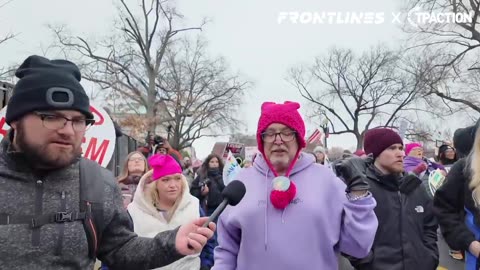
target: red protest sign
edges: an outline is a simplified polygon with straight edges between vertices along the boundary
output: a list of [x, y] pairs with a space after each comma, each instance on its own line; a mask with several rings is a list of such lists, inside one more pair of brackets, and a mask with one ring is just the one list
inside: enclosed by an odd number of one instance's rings
[[0, 121], [0, 135], [2, 135], [1, 138], [5, 137], [6, 136], [8, 131], [10, 127], [6, 124], [6, 118], [3, 116], [1, 116]]
[[[98, 162], [101, 166], [106, 167], [112, 158], [115, 147], [116, 140], [113, 122], [106, 112], [99, 106], [93, 105], [90, 107], [95, 119], [95, 125], [91, 126], [86, 132], [82, 142], [82, 152], [84, 157]], [[5, 123], [6, 106], [0, 112], [0, 139], [1, 141], [8, 133], [10, 126]]]

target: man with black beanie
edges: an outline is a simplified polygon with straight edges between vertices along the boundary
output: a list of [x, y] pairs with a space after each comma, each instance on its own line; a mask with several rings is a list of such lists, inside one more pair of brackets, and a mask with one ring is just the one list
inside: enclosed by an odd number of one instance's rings
[[[438, 264], [439, 255], [436, 243], [437, 239], [436, 231], [438, 226], [435, 221], [432, 210], [432, 202], [420, 179], [414, 174], [404, 175], [403, 163], [404, 154], [402, 138], [394, 131], [387, 128], [377, 128], [366, 131], [364, 139], [364, 147], [365, 153], [370, 156], [366, 159], [354, 157], [343, 162], [335, 168], [341, 178], [355, 177], [365, 177], [370, 187], [370, 191], [378, 203], [374, 211], [378, 219], [379, 223], [371, 253], [365, 258], [359, 258], [347, 257], [356, 270], [397, 270], [412, 269], [435, 270]], [[348, 171], [346, 177], [344, 171]]]
[[199, 253], [206, 242], [212, 236], [215, 226], [212, 222], [209, 228], [200, 228], [206, 217], [184, 225], [174, 230], [161, 233], [152, 238], [141, 238], [129, 230], [130, 219], [123, 208], [120, 191], [112, 174], [97, 164], [81, 157], [81, 145], [87, 128], [95, 123], [90, 108], [89, 99], [80, 83], [81, 73], [76, 65], [66, 60], [51, 60], [38, 56], [29, 56], [15, 72], [19, 79], [7, 106], [6, 121], [11, 127], [9, 134], [2, 139], [0, 149], [0, 269], [92, 269], [97, 257], [113, 269], [150, 269], [165, 266], [184, 256]]

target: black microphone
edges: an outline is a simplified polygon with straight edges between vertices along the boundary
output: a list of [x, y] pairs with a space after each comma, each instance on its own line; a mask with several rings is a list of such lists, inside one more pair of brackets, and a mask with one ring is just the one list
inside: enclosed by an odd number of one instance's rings
[[225, 187], [222, 193], [223, 198], [224, 198], [220, 205], [216, 209], [204, 224], [203, 227], [208, 227], [209, 223], [218, 218], [219, 215], [223, 212], [227, 205], [236, 206], [243, 198], [246, 192], [246, 187], [241, 181], [237, 180], [233, 180]]

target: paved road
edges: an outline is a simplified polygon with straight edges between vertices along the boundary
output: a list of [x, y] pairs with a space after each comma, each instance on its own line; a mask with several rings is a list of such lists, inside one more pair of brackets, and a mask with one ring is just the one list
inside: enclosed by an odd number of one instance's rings
[[[449, 250], [447, 245], [446, 244], [443, 239], [439, 239], [438, 244], [440, 256], [440, 264], [438, 270], [463, 270], [464, 268], [464, 264], [462, 261], [458, 261], [451, 258], [448, 253]], [[353, 269], [348, 262], [344, 258], [340, 258], [340, 263], [339, 270], [353, 270]]]
[[[439, 249], [440, 257], [440, 264], [438, 270], [447, 270], [445, 269], [452, 270], [462, 270], [464, 269], [464, 265], [463, 261], [458, 261], [453, 259], [448, 255], [448, 251], [449, 249], [447, 245], [444, 241], [444, 240], [439, 237], [438, 245]], [[442, 267], [444, 268], [439, 268]]]

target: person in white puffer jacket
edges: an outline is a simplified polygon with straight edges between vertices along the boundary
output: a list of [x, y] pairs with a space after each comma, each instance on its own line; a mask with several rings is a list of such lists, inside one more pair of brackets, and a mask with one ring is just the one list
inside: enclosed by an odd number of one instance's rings
[[[198, 199], [191, 195], [189, 190], [188, 183], [178, 163], [170, 155], [154, 155], [147, 160], [152, 169], [143, 176], [140, 180], [133, 201], [128, 207], [128, 211], [133, 221], [134, 228], [134, 232], [143, 237], [153, 237], [160, 232], [174, 229], [181, 225], [197, 219], [200, 215]], [[157, 269], [168, 270], [189, 270], [200, 269], [200, 254], [195, 254], [183, 258], [167, 266]]]

